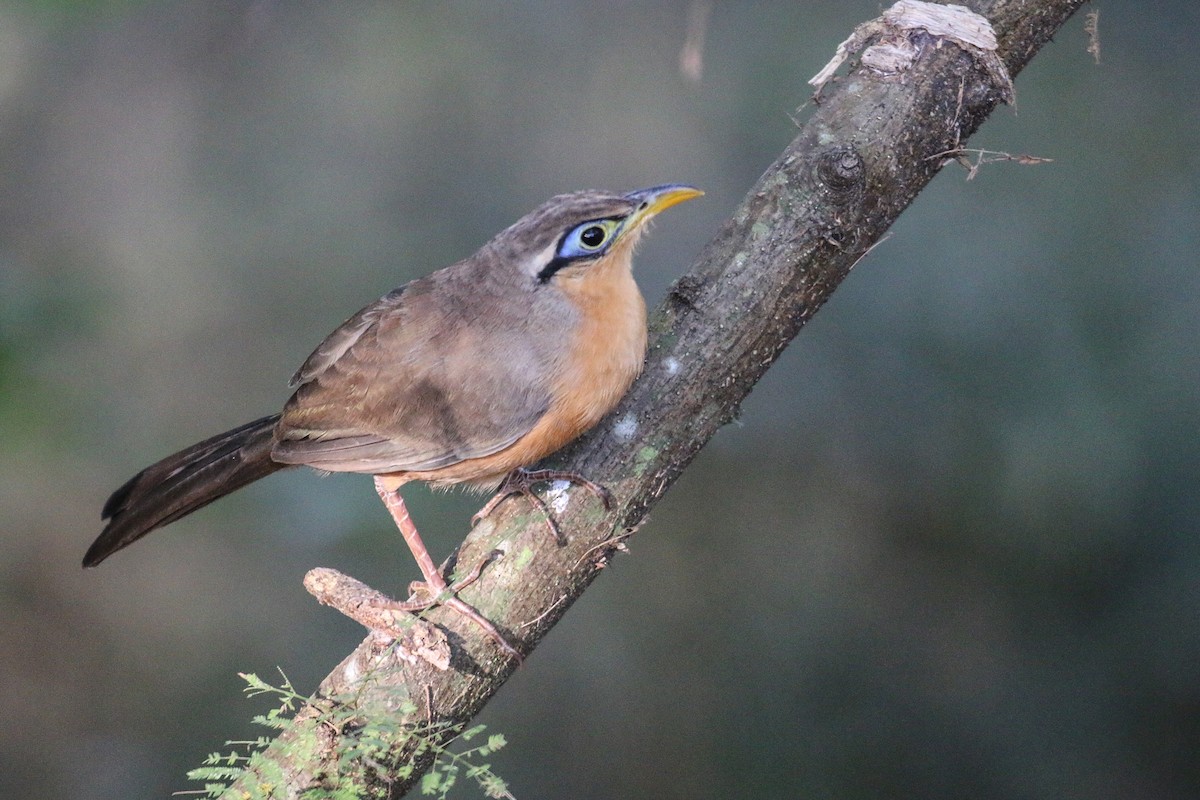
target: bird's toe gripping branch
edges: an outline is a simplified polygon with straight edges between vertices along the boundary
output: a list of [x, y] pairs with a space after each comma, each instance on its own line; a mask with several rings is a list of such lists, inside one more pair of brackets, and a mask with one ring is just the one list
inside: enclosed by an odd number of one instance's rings
[[565, 481], [581, 486], [600, 500], [607, 511], [612, 509], [612, 495], [605, 487], [589, 480], [578, 473], [556, 470], [531, 470], [519, 468], [508, 474], [494, 496], [471, 518], [473, 526], [488, 516], [507, 498], [514, 495], [523, 495], [542, 514], [550, 534], [560, 546], [567, 543], [554, 517], [547, 505], [533, 490], [533, 485], [540, 482]]
[[497, 556], [496, 552], [489, 553], [468, 575], [452, 586], [447, 584], [424, 544], [398, 490], [389, 489], [380, 478], [375, 477], [376, 490], [412, 553], [424, 577], [424, 586], [418, 585], [416, 593], [427, 596], [398, 604], [398, 608], [410, 611], [420, 611], [435, 605], [443, 605], [456, 611], [476, 623], [507, 654], [519, 660], [521, 656], [518, 650], [476, 609], [457, 596], [458, 591], [477, 580], [484, 566]]

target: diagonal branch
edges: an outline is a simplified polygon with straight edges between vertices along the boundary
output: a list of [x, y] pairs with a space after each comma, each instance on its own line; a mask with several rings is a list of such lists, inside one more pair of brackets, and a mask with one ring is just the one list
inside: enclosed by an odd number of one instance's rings
[[[811, 117], [653, 314], [647, 369], [615, 413], [555, 461], [610, 488], [616, 503], [608, 514], [586, 491], [552, 491], [549, 499], [568, 541], [560, 546], [546, 532], [543, 520], [522, 501], [508, 501], [469, 535], [454, 558], [463, 565], [477, 564], [494, 549], [503, 553], [462, 596], [494, 623], [524, 653], [529, 653], [598, 574], [624, 537], [630, 534], [713, 434], [737, 415], [740, 402], [795, 335], [944, 163], [932, 155], [957, 150], [1010, 92], [1004, 73], [1015, 75], [1085, 0], [977, 0], [969, 5], [990, 21], [998, 46], [994, 51], [920, 28], [907, 28], [887, 16], [907, 5], [926, 13], [931, 5], [902, 0], [881, 19], [859, 27], [861, 57], [848, 76], [828, 87]], [[434, 608], [425, 618], [449, 632], [452, 654], [449, 670], [424, 661], [399, 659], [371, 636], [324, 679], [320, 698], [349, 698], [363, 719], [384, 714], [404, 725], [461, 724], [475, 716], [516, 667], [477, 627], [452, 612]], [[310, 708], [268, 748], [276, 796], [295, 797], [337, 773], [338, 737]], [[412, 756], [398, 739], [388, 761], [391, 766], [417, 761], [409, 777], [393, 780], [378, 763], [351, 767], [382, 796], [400, 797], [427, 766], [428, 756]], [[252, 769], [226, 795], [242, 796], [266, 778]]]

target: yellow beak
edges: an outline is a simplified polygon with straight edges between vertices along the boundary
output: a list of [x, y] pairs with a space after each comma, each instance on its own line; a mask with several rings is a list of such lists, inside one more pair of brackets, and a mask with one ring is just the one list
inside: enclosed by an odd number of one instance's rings
[[652, 218], [663, 211], [682, 202], [702, 196], [704, 192], [696, 188], [684, 185], [668, 184], [634, 191], [627, 194], [626, 198], [639, 203], [637, 210], [627, 218], [623, 227], [626, 232], [633, 231]]

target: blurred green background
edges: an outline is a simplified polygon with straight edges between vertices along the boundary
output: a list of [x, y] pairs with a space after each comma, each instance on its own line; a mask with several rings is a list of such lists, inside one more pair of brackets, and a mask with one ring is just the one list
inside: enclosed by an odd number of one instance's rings
[[[1197, 5], [1182, 1], [1101, 4], [1102, 63], [1092, 63], [1080, 14], [1017, 80], [1018, 109], [1000, 109], [970, 144], [1055, 159], [1045, 166], [990, 165], [971, 181], [949, 166], [856, 270], [652, 515], [651, 520], [486, 710], [481, 720], [512, 743], [492, 761], [518, 797], [1185, 798], [1200, 796], [1200, 325]], [[638, 277], [654, 305], [791, 137], [812, 76], [855, 25], [879, 12], [877, 1], [716, 3], [711, 9], [700, 82], [680, 75], [689, 2], [519, 3], [126, 2], [0, 4], [0, 642], [5, 724], [0, 729], [0, 797], [151, 798], [194, 787], [183, 775], [226, 740], [257, 736], [236, 672], [284, 670], [306, 692], [363, 636], [359, 627], [311, 600], [299, 583], [306, 568], [330, 565], [394, 592], [418, 574], [365, 478], [286, 473], [242, 491], [86, 573], [78, 567], [108, 493], [136, 470], [175, 449], [280, 407], [291, 372], [328, 331], [360, 306], [409, 279], [456, 260], [558, 191], [689, 182], [709, 193], [665, 217], [640, 253]], [[413, 489], [409, 505], [439, 557], [461, 540], [478, 500]]]

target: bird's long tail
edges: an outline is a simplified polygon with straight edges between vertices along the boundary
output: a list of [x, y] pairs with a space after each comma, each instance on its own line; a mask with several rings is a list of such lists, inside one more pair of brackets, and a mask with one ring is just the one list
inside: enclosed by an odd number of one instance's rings
[[155, 529], [168, 524], [248, 484], [287, 466], [271, 460], [273, 430], [280, 416], [272, 414], [201, 442], [165, 458], [141, 471], [112, 494], [103, 508], [102, 518], [109, 522], [84, 556], [83, 566], [91, 567]]

